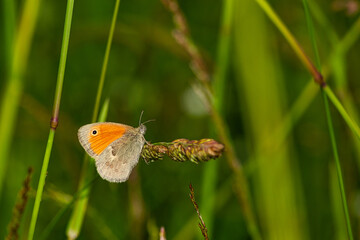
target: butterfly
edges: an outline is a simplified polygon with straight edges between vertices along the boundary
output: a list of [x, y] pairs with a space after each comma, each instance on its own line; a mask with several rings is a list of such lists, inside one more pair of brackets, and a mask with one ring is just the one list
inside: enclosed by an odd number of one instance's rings
[[102, 178], [110, 182], [125, 182], [129, 177], [132, 170], [138, 163], [142, 149], [146, 141], [144, 137], [146, 130], [146, 126], [143, 124], [139, 124], [139, 127], [135, 128], [124, 124], [109, 122], [101, 122], [99, 123], [88, 124], [81, 127], [78, 131], [78, 138], [80, 143], [85, 150], [95, 161], [96, 167], [99, 174]]

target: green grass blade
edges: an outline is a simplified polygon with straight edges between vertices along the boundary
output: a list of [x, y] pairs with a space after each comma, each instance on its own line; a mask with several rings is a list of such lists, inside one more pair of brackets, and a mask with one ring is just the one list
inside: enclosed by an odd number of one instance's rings
[[334, 229], [335, 237], [332, 239], [340, 240], [347, 239], [348, 235], [346, 221], [342, 205], [342, 198], [339, 194], [340, 191], [337, 171], [336, 168], [335, 163], [331, 162], [329, 166], [329, 178], [331, 194], [330, 199], [331, 199], [332, 207], [332, 211], [334, 215]]
[[84, 188], [74, 194], [70, 202], [66, 203], [57, 213], [51, 220], [42, 233], [39, 238], [39, 240], [48, 239], [48, 237], [51, 232], [56, 225], [64, 214], [73, 204], [80, 196], [83, 196], [83, 192], [93, 184], [97, 177], [95, 177], [84, 186]]
[[[286, 114], [280, 122], [274, 129], [270, 135], [269, 133], [268, 139], [264, 141], [264, 145], [265, 144], [271, 141], [273, 146], [273, 150], [276, 151], [284, 145], [289, 135], [292, 131], [301, 117], [306, 111], [317, 95], [319, 91], [318, 87], [310, 80], [302, 91]], [[259, 167], [265, 167], [263, 166], [259, 166], [257, 162], [253, 161], [249, 161], [246, 167], [247, 176], [253, 174], [255, 170]], [[275, 163], [273, 162], [268, 162], [269, 166]], [[249, 158], [254, 160], [255, 155]]]
[[[84, 157], [84, 159], [79, 185], [79, 189], [84, 189], [81, 194], [81, 196], [77, 199], [67, 227], [66, 233], [69, 239], [76, 239], [80, 233], [84, 217], [87, 209], [87, 205], [89, 200], [89, 195], [91, 190], [91, 186], [85, 188], [88, 184], [93, 179], [95, 174], [95, 170], [93, 165], [90, 161], [90, 157], [86, 154]], [[106, 99], [100, 112], [98, 121], [101, 122], [107, 121], [106, 120], [109, 107], [109, 99]]]
[[[300, 59], [307, 68], [312, 75], [315, 81], [319, 84], [323, 86], [326, 93], [346, 122], [355, 135], [360, 138], [359, 126], [353, 121], [337, 98], [332, 92], [330, 88], [324, 83], [321, 75], [318, 71], [313, 65], [309, 58], [307, 57], [294, 37], [286, 27], [284, 23], [280, 19], [268, 3], [264, 0], [255, 0], [276, 26], [284, 36]], [[350, 36], [358, 36], [358, 31], [352, 30]], [[349, 46], [352, 41], [349, 41], [350, 43], [345, 42], [345, 46]], [[356, 29], [357, 23], [356, 24], [352, 29]], [[349, 37], [351, 39], [355, 37]]]
[[[13, 133], [17, 117], [18, 108], [23, 89], [24, 81], [23, 77], [26, 70], [27, 63], [36, 23], [37, 19], [40, 0], [28, 0], [24, 2], [24, 9], [22, 13], [21, 18], [15, 39], [15, 43], [14, 46], [8, 42], [12, 56], [12, 60], [10, 73], [5, 90], [2, 97], [0, 113], [0, 171], [0, 194], [1, 194], [3, 185], [4, 177], [6, 170], [8, 155], [10, 150]], [[11, 41], [11, 36], [9, 36], [7, 41]], [[10, 33], [11, 29], [8, 30]]]
[[[217, 66], [214, 75], [213, 84], [215, 103], [215, 107], [221, 115], [224, 100], [226, 76], [229, 60], [229, 55], [230, 43], [232, 32], [233, 14], [234, 0], [227, 0], [223, 2], [223, 6], [221, 24], [218, 37], [219, 37], [217, 49], [217, 56], [216, 60]], [[208, 233], [211, 239], [213, 230], [214, 214], [214, 210], [215, 202], [210, 200], [216, 194], [217, 176], [218, 176], [217, 171], [219, 165], [219, 161], [210, 161], [204, 167], [204, 171], [202, 188], [201, 193], [201, 200], [200, 204], [203, 218], [207, 225]]]
[[[337, 172], [339, 186], [340, 188], [340, 192], [342, 200], [343, 208], [346, 221], [348, 234], [348, 238], [352, 240], [353, 238], [349, 213], [347, 203], [341, 168], [338, 151], [337, 147], [335, 134], [333, 126], [332, 119], [328, 102], [328, 99], [326, 94], [323, 90], [321, 91], [325, 107], [326, 116], [328, 125], [333, 153], [335, 160]], [[303, 0], [303, 4], [308, 27], [309, 29], [309, 33], [316, 59], [316, 64], [319, 70], [320, 68], [320, 60], [317, 47], [312, 20], [308, 7], [307, 0]]]
[[54, 129], [50, 129], [50, 133], [49, 133], [47, 145], [43, 162], [39, 181], [35, 199], [31, 220], [29, 229], [28, 240], [32, 240], [34, 236], [35, 229], [39, 211], [41, 199], [42, 199], [42, 194], [45, 183], [45, 180], [47, 173], [48, 166], [50, 158], [51, 152], [52, 147], [55, 134], [55, 130]]
[[[111, 24], [104, 58], [99, 83], [95, 104], [92, 118], [92, 122], [95, 122], [97, 118], [104, 84], [105, 80], [106, 71], [112, 43], [114, 31], [115, 31], [116, 21], [120, 4], [120, 0], [116, 0]], [[80, 199], [76, 201], [75, 206], [72, 213], [68, 223], [66, 233], [69, 239], [76, 239], [80, 233], [88, 202], [89, 194], [91, 190], [89, 187], [85, 193], [84, 192], [85, 197]], [[94, 173], [94, 168], [90, 161], [90, 158], [85, 154], [80, 177], [78, 189], [81, 189], [88, 180], [88, 179], [92, 177]]]
[[241, 164], [236, 154], [235, 148], [230, 138], [229, 129], [220, 113], [213, 103], [214, 101], [213, 97], [211, 93], [213, 92], [209, 84], [209, 72], [204, 65], [206, 65], [202, 55], [201, 55], [198, 47], [194, 42], [189, 33], [189, 28], [186, 19], [180, 9], [176, 0], [164, 0], [163, 3], [173, 15], [173, 19], [175, 24], [174, 37], [177, 42], [189, 55], [192, 68], [191, 68], [199, 84], [199, 88], [203, 96], [202, 100], [204, 101], [205, 106], [209, 106], [210, 115], [211, 115], [215, 129], [221, 142], [225, 145], [227, 150], [225, 151], [226, 159], [230, 168], [235, 176], [234, 179], [236, 188], [235, 189], [237, 194], [239, 195], [241, 208], [242, 208], [246, 223], [251, 235], [255, 239], [259, 239], [259, 233], [253, 208], [250, 194], [248, 181], [245, 175]]
[[224, 1], [222, 14], [221, 27], [219, 31], [219, 39], [218, 41], [216, 62], [217, 64], [214, 75], [213, 82], [213, 87], [215, 95], [215, 106], [220, 112], [223, 106], [225, 90], [226, 80], [226, 74], [228, 69], [230, 45], [232, 33], [233, 20], [234, 10], [234, 0], [228, 0]]
[[334, 130], [331, 118], [331, 115], [329, 106], [327, 96], [323, 90], [322, 92], [323, 98], [325, 106], [326, 114], [328, 125], [330, 136], [336, 167], [338, 180], [342, 202], [343, 209], [346, 221], [348, 235], [348, 239], [352, 240], [353, 236], [350, 218], [348, 208], [343, 179], [340, 161], [339, 158]]
[[327, 39], [331, 44], [335, 45], [338, 43], [339, 39], [339, 38], [337, 34], [330, 21], [329, 21], [324, 13], [322, 8], [318, 5], [316, 1], [312, 1], [308, 2], [310, 10], [315, 20], [319, 25], [319, 26], [327, 35]]
[[12, 57], [14, 44], [13, 43], [15, 31], [15, 1], [13, 0], [3, 0], [3, 5], [4, 27], [4, 38], [5, 52], [5, 65], [6, 63], [5, 69], [8, 71], [7, 74], [10, 75], [12, 61], [13, 55]]
[[306, 21], [307, 25], [310, 39], [312, 44], [314, 55], [315, 53], [315, 63], [317, 68], [320, 69], [321, 67], [319, 54], [316, 42], [314, 30], [312, 20], [307, 2], [307, 0], [302, 0], [306, 19]]
[[74, 0], [68, 0], [66, 11], [64, 29], [60, 60], [58, 73], [54, 104], [53, 109], [53, 113], [51, 121], [51, 127], [49, 135], [44, 158], [41, 172], [39, 181], [34, 205], [29, 229], [28, 240], [32, 240], [34, 236], [35, 229], [37, 220], [45, 182], [49, 162], [53, 143], [55, 134], [56, 127], [58, 122], [59, 109], [60, 105], [65, 68], [68, 48], [68, 44], [70, 36], [70, 32], [72, 19]]
[[[204, 170], [202, 182], [201, 196], [202, 196], [200, 204], [201, 208], [204, 209], [202, 215], [206, 224], [208, 231], [209, 236], [211, 237], [212, 235], [213, 230], [214, 214], [214, 206], [215, 204], [209, 196], [213, 196], [216, 191], [217, 178], [218, 160], [214, 161], [212, 161], [208, 162], [204, 168]], [[203, 237], [199, 235], [199, 238], [203, 238]]]
[[281, 20], [274, 10], [272, 8], [268, 3], [267, 1], [263, 0], [255, 0], [270, 19], [282, 34], [288, 42], [300, 60], [308, 70], [314, 78], [317, 83], [322, 84], [323, 79], [322, 78], [320, 74], [298, 43], [296, 39]]
[[99, 108], [105, 79], [106, 73], [112, 42], [116, 24], [116, 21], [120, 4], [120, 0], [116, 0], [110, 29], [108, 38], [107, 43], [105, 54], [102, 67], [100, 79], [97, 93], [96, 98], [95, 105], [92, 118], [92, 122], [95, 122], [98, 117]]
[[[248, 161], [255, 161], [258, 166], [250, 178], [254, 184], [254, 198], [258, 211], [258, 218], [262, 227], [262, 235], [267, 239], [307, 239], [307, 231], [303, 215], [302, 193], [297, 184], [299, 182], [296, 164], [291, 157], [291, 141], [277, 150], [273, 150], [273, 141], [268, 141], [272, 136], [273, 127], [277, 125], [282, 118], [286, 100], [283, 80], [276, 51], [267, 39], [273, 33], [268, 29], [267, 20], [254, 1], [253, 0], [237, 1], [234, 29], [235, 33], [235, 49], [233, 53], [235, 58], [236, 84], [238, 91], [238, 104], [241, 112], [245, 112], [244, 117], [245, 130], [248, 134], [247, 139], [252, 139], [248, 144], [252, 146], [255, 158]], [[278, 201], [281, 194], [281, 203]]]
[[330, 100], [331, 100], [335, 107], [338, 111], [357, 138], [360, 140], [360, 129], [359, 127], [353, 120], [349, 115], [342, 105], [338, 99], [335, 95], [330, 88], [331, 87], [326, 86], [323, 90], [324, 90]]

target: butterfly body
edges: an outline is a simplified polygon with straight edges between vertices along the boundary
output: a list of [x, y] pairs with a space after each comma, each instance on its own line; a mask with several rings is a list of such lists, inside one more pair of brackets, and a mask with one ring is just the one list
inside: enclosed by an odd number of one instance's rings
[[79, 129], [78, 134], [79, 141], [85, 150], [95, 161], [96, 167], [99, 174], [102, 178], [111, 182], [123, 182], [127, 180], [132, 170], [138, 162], [143, 147], [146, 141], [144, 135], [146, 131], [146, 127], [142, 124], [137, 128], [122, 124], [107, 122], [97, 123], [84, 125]]

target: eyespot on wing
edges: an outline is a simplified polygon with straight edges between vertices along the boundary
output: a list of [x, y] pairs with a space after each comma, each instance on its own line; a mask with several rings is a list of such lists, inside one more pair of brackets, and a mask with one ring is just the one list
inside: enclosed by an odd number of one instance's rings
[[101, 154], [111, 143], [120, 138], [132, 127], [126, 125], [114, 123], [106, 122], [102, 123], [89, 124], [84, 126], [79, 129], [78, 136], [79, 140], [81, 144], [91, 157], [95, 157]]

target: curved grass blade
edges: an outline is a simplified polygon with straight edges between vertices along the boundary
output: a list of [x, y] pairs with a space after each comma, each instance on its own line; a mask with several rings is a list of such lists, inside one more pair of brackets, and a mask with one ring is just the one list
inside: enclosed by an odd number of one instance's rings
[[37, 220], [45, 182], [49, 162], [53, 143], [56, 129], [58, 122], [59, 111], [61, 99], [62, 89], [67, 56], [68, 46], [70, 35], [71, 26], [74, 0], [68, 0], [67, 5], [65, 19], [64, 29], [60, 60], [55, 95], [53, 110], [52, 118], [51, 119], [50, 130], [46, 149], [42, 167], [40, 177], [36, 194], [34, 206], [31, 219], [28, 237], [28, 240], [32, 240], [34, 236], [35, 229]]

